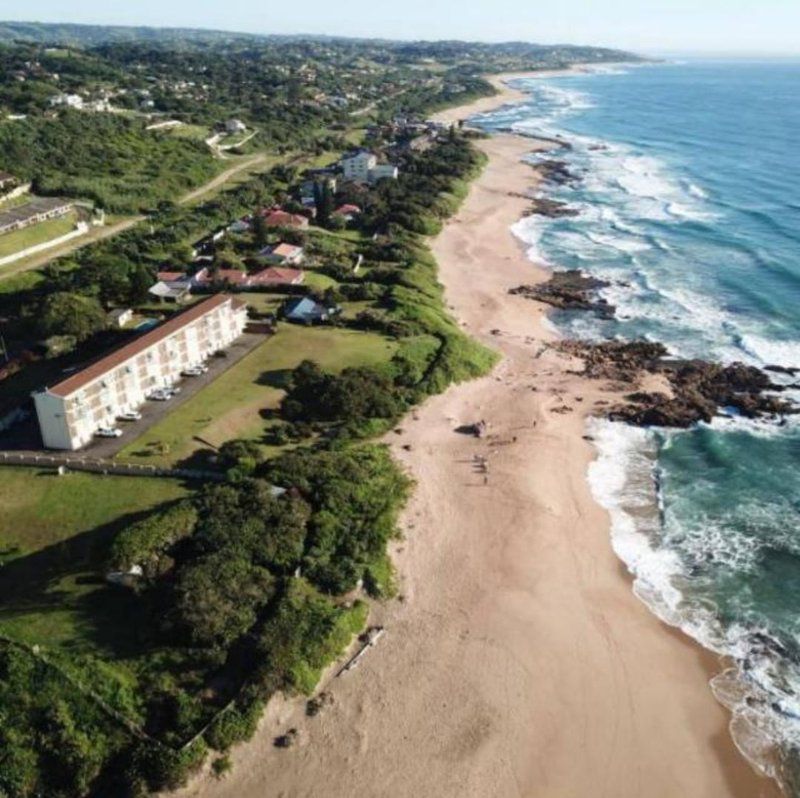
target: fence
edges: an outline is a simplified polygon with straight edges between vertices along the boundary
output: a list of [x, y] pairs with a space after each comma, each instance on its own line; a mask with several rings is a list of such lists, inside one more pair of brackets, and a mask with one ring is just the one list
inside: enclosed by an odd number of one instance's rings
[[0, 455], [0, 465], [59, 468], [63, 467], [69, 470], [109, 475], [144, 477], [170, 477], [223, 482], [227, 478], [219, 472], [192, 469], [168, 468], [152, 465], [119, 463], [114, 461], [75, 456], [30, 452], [16, 452], [2, 451]]

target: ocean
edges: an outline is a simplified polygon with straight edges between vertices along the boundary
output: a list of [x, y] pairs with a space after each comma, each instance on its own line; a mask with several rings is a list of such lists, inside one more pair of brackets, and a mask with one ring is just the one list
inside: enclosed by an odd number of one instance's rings
[[[559, 268], [579, 268], [611, 283], [602, 293], [617, 309], [616, 319], [604, 320], [588, 313], [556, 312], [550, 318], [564, 335], [588, 339], [613, 338], [660, 340], [677, 356], [800, 368], [800, 161], [796, 139], [800, 126], [800, 61], [695, 61], [638, 66], [599, 67], [585, 73], [517, 81], [530, 99], [473, 120], [488, 130], [511, 129], [526, 135], [558, 138], [570, 146], [538, 157], [565, 160], [580, 180], [543, 191], [581, 211], [577, 217], [555, 219], [527, 216], [513, 230], [529, 247], [531, 259]], [[796, 417], [786, 423], [752, 422], [728, 412], [712, 423], [686, 431], [644, 430], [604, 421], [589, 422], [600, 454], [588, 474], [596, 499], [612, 513], [614, 549], [635, 577], [634, 590], [653, 612], [715, 652], [728, 655], [730, 667], [710, 684], [719, 700], [732, 710], [731, 732], [747, 758], [780, 780], [790, 794], [800, 794], [800, 538], [800, 423]], [[800, 376], [774, 374], [775, 382], [800, 383]], [[800, 389], [788, 393], [800, 401]]]

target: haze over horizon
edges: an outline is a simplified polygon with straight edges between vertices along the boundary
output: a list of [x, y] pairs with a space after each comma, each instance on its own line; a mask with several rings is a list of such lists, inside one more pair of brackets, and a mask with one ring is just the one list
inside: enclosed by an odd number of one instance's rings
[[563, 43], [621, 48], [651, 55], [668, 54], [747, 55], [776, 56], [800, 55], [796, 32], [800, 26], [800, 3], [783, 0], [763, 0], [755, 16], [751, 0], [709, 0], [701, 6], [690, 0], [677, 0], [655, 7], [644, 7], [634, 0], [598, 4], [585, 0], [563, 0], [557, 6], [533, 9], [522, 0], [475, 0], [468, 9], [452, 0], [410, 0], [397, 7], [379, 7], [371, 0], [351, 0], [344, 15], [341, 7], [316, 0], [272, 10], [259, 7], [251, 0], [229, 0], [224, 6], [204, 0], [175, 0], [167, 5], [157, 0], [141, 0], [135, 6], [88, 0], [67, 12], [54, 0], [32, 0], [21, 7], [0, 12], [1, 18], [12, 21], [197, 28], [268, 34], [324, 35], [398, 39], [455, 39], [493, 42], [519, 40], [550, 44]]

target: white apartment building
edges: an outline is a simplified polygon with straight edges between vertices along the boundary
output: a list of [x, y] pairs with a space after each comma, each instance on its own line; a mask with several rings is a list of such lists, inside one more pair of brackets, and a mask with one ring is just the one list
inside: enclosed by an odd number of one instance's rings
[[361, 151], [341, 159], [340, 164], [345, 180], [372, 184], [384, 178], [397, 179], [399, 172], [398, 168], [391, 164], [379, 164], [376, 156], [368, 151]]
[[195, 305], [57, 384], [33, 395], [44, 447], [53, 449], [76, 450], [90, 442], [99, 428], [114, 426], [120, 413], [136, 410], [153, 390], [174, 385], [184, 370], [200, 363], [215, 352], [225, 348], [241, 335], [247, 322], [246, 303], [229, 295], [217, 294]]
[[343, 158], [340, 163], [345, 180], [357, 182], [368, 182], [370, 172], [377, 164], [377, 159], [375, 155], [367, 151], [361, 151], [351, 156]]

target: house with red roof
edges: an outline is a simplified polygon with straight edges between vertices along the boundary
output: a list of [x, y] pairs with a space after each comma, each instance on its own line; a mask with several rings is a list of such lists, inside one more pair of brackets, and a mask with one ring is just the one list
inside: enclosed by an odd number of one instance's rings
[[345, 203], [332, 212], [334, 216], [338, 216], [349, 222], [356, 216], [361, 213], [361, 208], [355, 204]]
[[201, 287], [207, 287], [216, 284], [225, 284], [236, 287], [243, 288], [249, 286], [249, 275], [244, 271], [237, 269], [222, 269], [212, 270], [204, 269], [194, 277], [194, 284]]
[[271, 209], [262, 211], [262, 215], [266, 226], [271, 227], [289, 227], [299, 229], [304, 229], [308, 227], [309, 221], [307, 217], [300, 214], [293, 214], [280, 209]]
[[299, 285], [303, 283], [305, 275], [303, 271], [299, 269], [276, 267], [269, 267], [257, 273], [252, 275], [250, 285], [254, 287], [262, 286]]
[[296, 265], [301, 263], [304, 257], [304, 251], [302, 247], [293, 245], [286, 243], [281, 243], [277, 245], [265, 247], [258, 255], [280, 266], [291, 265]]

